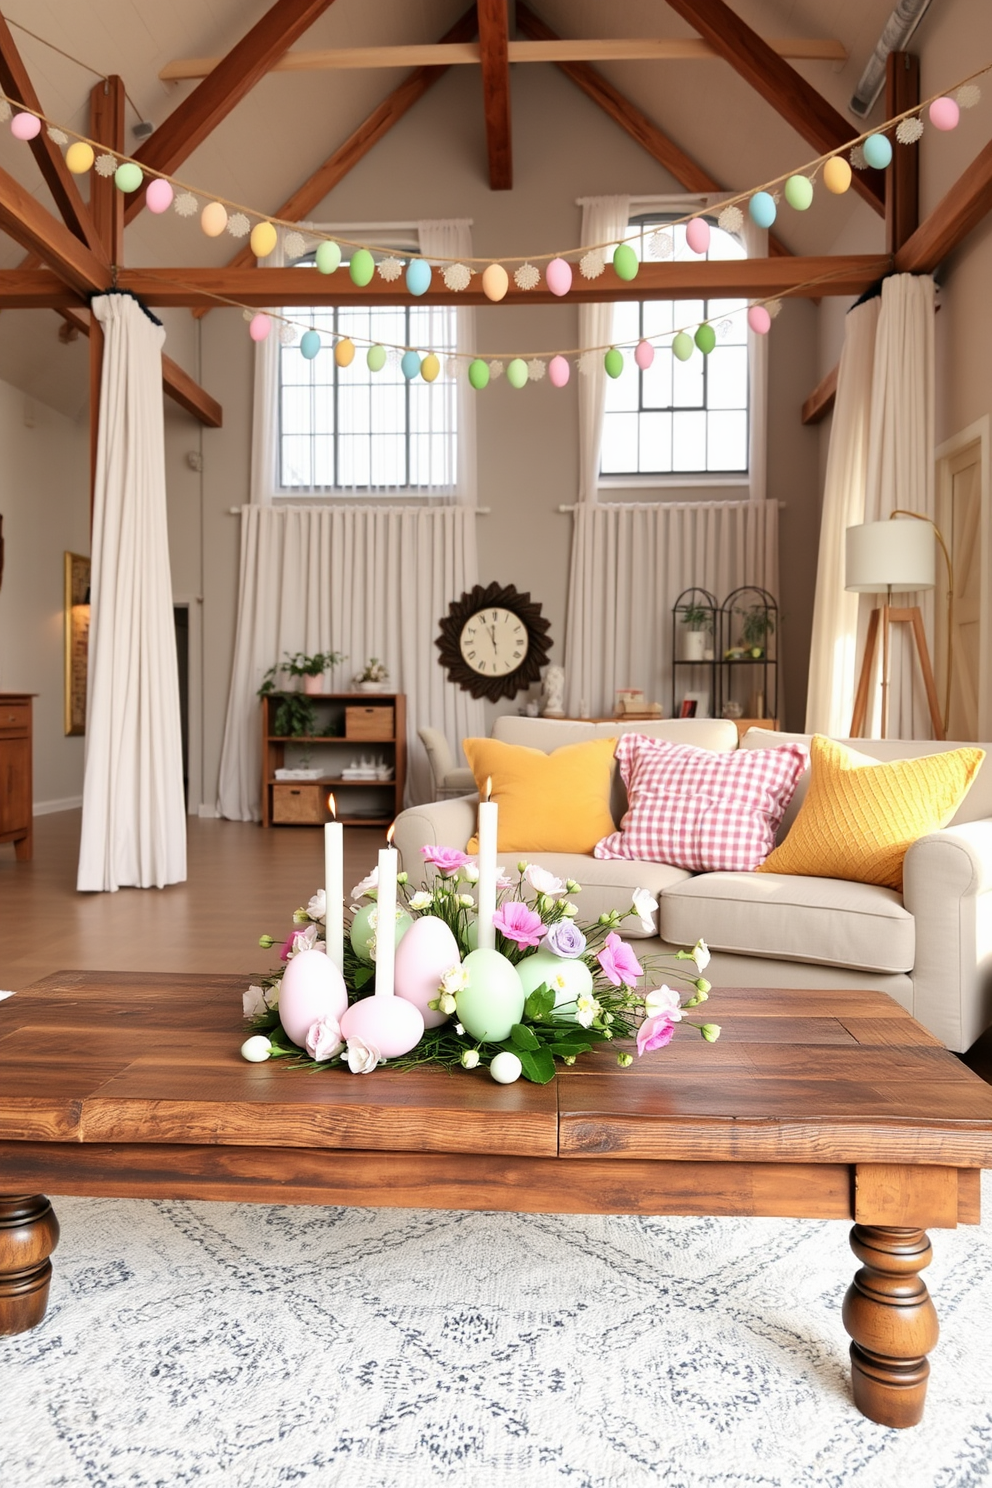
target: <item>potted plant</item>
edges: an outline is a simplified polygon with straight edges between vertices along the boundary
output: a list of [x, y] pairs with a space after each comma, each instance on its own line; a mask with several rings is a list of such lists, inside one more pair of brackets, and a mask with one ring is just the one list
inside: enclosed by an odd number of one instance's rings
[[755, 660], [761, 660], [766, 654], [768, 638], [775, 630], [774, 616], [765, 606], [756, 604], [744, 609], [738, 609], [734, 612], [741, 618], [741, 641], [740, 648], [745, 656]]
[[681, 623], [686, 627], [683, 643], [683, 659], [687, 661], [704, 661], [707, 648], [707, 636], [712, 633], [713, 623], [712, 610], [691, 601], [681, 608]]
[[373, 656], [369, 658], [362, 670], [354, 675], [353, 681], [360, 691], [367, 692], [379, 692], [383, 690], [383, 684], [389, 677], [389, 672], [383, 663]]

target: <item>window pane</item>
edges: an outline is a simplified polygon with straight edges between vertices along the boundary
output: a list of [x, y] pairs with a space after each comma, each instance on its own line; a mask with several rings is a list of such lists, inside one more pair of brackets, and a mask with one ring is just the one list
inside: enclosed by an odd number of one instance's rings
[[344, 487], [352, 486], [365, 487], [369, 486], [370, 466], [370, 441], [366, 438], [340, 434], [338, 441], [339, 465], [338, 476], [339, 484]]
[[286, 487], [310, 486], [311, 482], [311, 443], [309, 437], [292, 436], [282, 439], [282, 475], [281, 486]]
[[746, 316], [747, 302], [742, 300], [712, 300], [707, 303], [707, 313], [714, 326], [722, 326], [726, 321], [726, 330], [719, 333], [720, 343], [728, 345], [747, 344], [747, 325]]
[[371, 403], [371, 427], [374, 434], [391, 434], [402, 433], [405, 428], [405, 395], [402, 386], [376, 383]]
[[636, 342], [640, 334], [640, 305], [636, 302], [623, 302], [615, 305], [613, 315], [613, 339], [615, 343]]
[[651, 338], [669, 333], [673, 330], [673, 317], [675, 306], [672, 301], [648, 301], [643, 304], [643, 336]]
[[325, 435], [318, 435], [313, 441], [313, 484], [318, 487], [332, 488], [334, 484], [334, 442], [332, 437]]
[[642, 408], [668, 408], [672, 407], [673, 375], [672, 371], [673, 357], [669, 347], [656, 348], [656, 355], [651, 367], [641, 375], [642, 401]]
[[307, 387], [284, 387], [282, 391], [282, 431], [284, 435], [308, 433], [310, 428], [311, 408], [311, 390]]
[[630, 364], [626, 365], [620, 377], [615, 379], [606, 376], [606, 410], [613, 412], [636, 412], [638, 405], [638, 397], [639, 391], [637, 369], [631, 359]]
[[722, 346], [718, 345], [709, 356], [707, 362], [707, 374], [708, 380], [707, 401], [709, 409], [743, 409], [747, 403], [747, 347]]
[[706, 431], [707, 415], [702, 412], [676, 412], [673, 416], [673, 468], [678, 471], [693, 472], [706, 470]]
[[372, 442], [372, 485], [378, 487], [406, 485], [406, 441], [404, 435], [377, 436]]
[[[689, 361], [681, 362], [673, 356], [671, 360], [671, 369], [673, 380], [673, 396], [672, 401], [674, 407], [704, 407], [704, 361], [702, 355], [695, 350]], [[676, 462], [676, 468], [680, 468]]]
[[638, 450], [638, 415], [634, 413], [608, 413], [604, 417], [601, 467], [604, 473], [633, 473], [637, 472]]
[[747, 469], [747, 413], [741, 412], [713, 412], [708, 417], [707, 444], [708, 466], [710, 470], [742, 471]]
[[666, 413], [642, 413], [640, 420], [640, 455], [639, 468], [642, 473], [670, 473], [672, 469], [672, 414]]

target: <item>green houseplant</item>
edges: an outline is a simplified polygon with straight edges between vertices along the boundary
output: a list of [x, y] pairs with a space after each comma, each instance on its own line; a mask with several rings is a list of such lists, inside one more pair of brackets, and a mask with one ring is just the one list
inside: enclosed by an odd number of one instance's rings
[[713, 613], [709, 608], [691, 601], [680, 608], [681, 623], [685, 628], [683, 647], [683, 660], [700, 661], [704, 659], [707, 647], [707, 637], [713, 631]]
[[741, 646], [745, 653], [753, 659], [761, 659], [766, 653], [768, 638], [775, 630], [774, 615], [765, 606], [757, 604], [735, 610], [741, 621]]

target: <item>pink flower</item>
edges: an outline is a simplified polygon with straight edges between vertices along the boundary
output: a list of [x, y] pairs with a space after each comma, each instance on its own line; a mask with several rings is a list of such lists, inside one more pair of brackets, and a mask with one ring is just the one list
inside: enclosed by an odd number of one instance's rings
[[282, 961], [287, 961], [292, 953], [297, 932], [293, 930], [286, 939], [281, 946], [279, 954]]
[[333, 1058], [345, 1047], [337, 1020], [332, 1015], [326, 1015], [321, 1019], [315, 1021], [308, 1030], [305, 1047], [315, 1061], [323, 1061]]
[[470, 862], [471, 858], [466, 854], [457, 850], [446, 847], [439, 847], [423, 846], [421, 851], [426, 863], [435, 867], [441, 874], [446, 876], [453, 873]]
[[636, 1041], [639, 1057], [646, 1052], [667, 1046], [673, 1038], [675, 1025], [670, 1016], [666, 1014], [658, 1014], [643, 1021], [638, 1029]]
[[612, 985], [618, 987], [622, 984], [631, 987], [635, 986], [637, 980], [642, 974], [642, 968], [628, 945], [622, 941], [616, 933], [611, 932], [607, 937], [604, 947], [597, 953], [597, 960], [603, 972]]
[[496, 913], [493, 918], [493, 924], [505, 937], [523, 947], [537, 947], [547, 930], [539, 915], [525, 904], [518, 901], [507, 901]]

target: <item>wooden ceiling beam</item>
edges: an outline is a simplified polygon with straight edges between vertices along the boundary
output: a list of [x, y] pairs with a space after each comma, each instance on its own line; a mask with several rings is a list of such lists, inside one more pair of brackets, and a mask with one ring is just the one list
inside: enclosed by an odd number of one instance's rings
[[[0, 169], [0, 228], [31, 253], [35, 253], [53, 270], [63, 284], [83, 295], [107, 288], [112, 278], [109, 260], [86, 245], [5, 170]], [[40, 270], [13, 270], [15, 274], [22, 272], [38, 274]]]
[[[842, 115], [786, 61], [782, 58], [722, 0], [667, 0], [668, 5], [691, 26], [820, 154], [839, 149], [851, 138], [851, 127]], [[879, 214], [884, 214], [885, 176], [880, 171], [854, 171], [852, 185]]]
[[[135, 153], [134, 158], [151, 170], [171, 175], [251, 90], [289, 48], [335, 0], [278, 0], [217, 65], [206, 78], [165, 120]], [[125, 223], [132, 221], [144, 208], [144, 192], [136, 193], [125, 209]]]
[[992, 208], [992, 140], [983, 149], [926, 218], [895, 254], [895, 268], [897, 272], [930, 273], [959, 245]]
[[[908, 145], [900, 145], [895, 151], [888, 174], [885, 208], [886, 250], [894, 254], [901, 248], [918, 226], [920, 153], [918, 140]], [[885, 110], [887, 118], [893, 118], [920, 103], [920, 81], [919, 58], [909, 53], [893, 51], [886, 58]]]
[[[61, 148], [50, 138], [43, 124], [40, 134], [29, 144], [63, 221], [72, 233], [94, 251], [99, 247], [99, 240], [89, 208], [81, 195], [75, 178], [67, 168]], [[36, 92], [5, 19], [0, 14], [0, 85], [6, 95], [39, 114], [43, 112]]]
[[[724, 192], [725, 188], [691, 158], [640, 109], [594, 68], [586, 62], [556, 62], [560, 70], [626, 133], [673, 176], [686, 190], [710, 194]], [[525, 35], [546, 42], [559, 40], [557, 34], [522, 0], [518, 0], [516, 13], [518, 27]], [[769, 233], [769, 252], [770, 256], [789, 256], [789, 251], [774, 234]]]
[[491, 190], [508, 190], [512, 188], [512, 158], [510, 80], [508, 55], [509, 19], [507, 0], [477, 0], [477, 12], [484, 112], [490, 184]]
[[[94, 85], [90, 97], [90, 137], [111, 151], [123, 155], [125, 139], [125, 92], [122, 79], [118, 76], [112, 76]], [[116, 187], [113, 177], [104, 177], [93, 171], [90, 178], [91, 208], [95, 225], [103, 250], [111, 264], [121, 265], [123, 261], [124, 194]]]
[[839, 366], [835, 365], [825, 376], [803, 404], [801, 415], [802, 425], [815, 425], [822, 421], [833, 409], [836, 397]]

